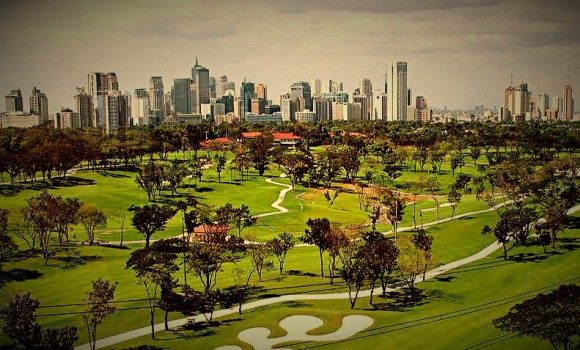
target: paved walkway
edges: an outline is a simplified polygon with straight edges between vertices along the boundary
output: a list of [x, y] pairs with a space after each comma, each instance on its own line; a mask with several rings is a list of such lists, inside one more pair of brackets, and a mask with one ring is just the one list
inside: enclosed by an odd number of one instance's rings
[[[253, 301], [243, 305], [243, 309], [247, 310], [283, 302], [303, 300], [325, 300], [348, 299], [349, 295], [347, 291], [343, 293], [313, 294], [287, 295]], [[486, 257], [503, 246], [499, 242], [494, 242], [477, 253], [470, 256], [441, 266], [426, 273], [426, 280], [433, 278], [455, 268], [468, 264]], [[149, 326], [101, 339], [96, 342], [97, 348], [109, 346], [125, 341], [150, 334], [151, 330], [150, 325]], [[189, 317], [175, 320], [169, 322], [169, 328], [185, 325], [189, 320], [196, 322], [202, 322], [206, 319], [200, 314], [193, 317]], [[214, 318], [217, 318], [237, 313], [237, 307], [233, 307], [228, 309], [221, 309], [214, 312]], [[365, 297], [370, 296], [371, 289], [359, 292], [359, 297]], [[159, 323], [154, 326], [156, 332], [164, 330], [164, 323]], [[580, 204], [568, 210], [568, 215], [580, 210]], [[74, 348], [78, 350], [90, 349], [89, 344], [84, 344]], [[382, 288], [378, 287], [374, 289], [374, 293], [378, 294], [382, 292]], [[388, 288], [389, 292], [400, 288], [400, 287]], [[419, 279], [416, 283], [420, 283], [423, 280]], [[493, 207], [489, 210], [495, 210]]]

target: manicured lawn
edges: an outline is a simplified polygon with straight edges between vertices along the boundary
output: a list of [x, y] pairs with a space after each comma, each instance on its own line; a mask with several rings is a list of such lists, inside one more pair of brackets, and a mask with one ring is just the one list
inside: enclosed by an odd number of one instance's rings
[[196, 331], [184, 331], [176, 336], [171, 333], [159, 332], [159, 341], [151, 341], [149, 337], [143, 337], [112, 347], [117, 349], [134, 346], [151, 345], [174, 349], [187, 348], [199, 348], [210, 349], [225, 345], [237, 345], [247, 349], [251, 349], [236, 338], [240, 331], [253, 327], [265, 327], [271, 329], [274, 337], [283, 335], [285, 331], [276, 324], [288, 315], [303, 314], [314, 315], [324, 320], [326, 324], [312, 333], [318, 334], [330, 332], [339, 327], [342, 317], [352, 314], [363, 314], [372, 317], [376, 321], [370, 328], [344, 341], [336, 342], [298, 342], [286, 345], [294, 349], [320, 348], [325, 349], [384, 349], [390, 345], [405, 349], [426, 348], [430, 349], [469, 348], [508, 349], [551, 349], [549, 342], [529, 337], [517, 338], [497, 330], [491, 325], [492, 320], [505, 314], [512, 305], [555, 288], [559, 284], [580, 279], [578, 242], [580, 238], [580, 229], [568, 230], [563, 237], [568, 242], [561, 242], [556, 254], [544, 255], [540, 246], [520, 247], [511, 250], [510, 254], [529, 254], [526, 262], [503, 261], [500, 250], [489, 257], [454, 270], [418, 286], [426, 297], [416, 304], [388, 299], [376, 298], [377, 308], [369, 307], [369, 298], [360, 298], [354, 311], [349, 309], [347, 300], [289, 302], [245, 311], [241, 316], [237, 314], [220, 319], [222, 325]]

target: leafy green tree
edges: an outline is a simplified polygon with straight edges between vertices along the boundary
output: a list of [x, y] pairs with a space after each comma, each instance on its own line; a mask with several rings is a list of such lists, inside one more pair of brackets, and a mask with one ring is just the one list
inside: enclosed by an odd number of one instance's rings
[[260, 176], [263, 176], [269, 162], [269, 156], [270, 150], [273, 144], [273, 138], [268, 135], [249, 140], [247, 144], [249, 148], [249, 155], [250, 161], [258, 172]]
[[87, 297], [84, 301], [84, 308], [83, 319], [87, 327], [89, 339], [91, 350], [96, 350], [97, 328], [104, 320], [106, 318], [114, 312], [116, 308], [112, 302], [114, 298], [114, 294], [116, 287], [116, 282], [114, 285], [111, 281], [100, 278], [99, 279], [92, 281], [92, 289], [86, 293]]
[[531, 299], [525, 301], [512, 307], [506, 315], [494, 320], [493, 325], [497, 328], [506, 332], [515, 333], [519, 336], [529, 336], [549, 341], [556, 350], [558, 345], [563, 346], [563, 349], [570, 349], [573, 345], [573, 340], [577, 340], [580, 333], [580, 286], [574, 285], [562, 285], [557, 289], [547, 294], [541, 294]]
[[326, 218], [317, 218], [313, 219], [309, 218], [307, 222], [308, 229], [305, 230], [305, 235], [301, 238], [304, 243], [311, 244], [317, 246], [319, 250], [320, 266], [322, 279], [324, 277], [323, 253], [326, 250], [328, 245], [327, 238], [331, 230], [330, 221]]
[[276, 237], [267, 242], [267, 244], [272, 253], [275, 255], [279, 263], [279, 268], [280, 276], [282, 276], [285, 264], [286, 258], [287, 253], [292, 249], [294, 245], [293, 240], [293, 235], [289, 233], [283, 232]]
[[218, 177], [218, 182], [221, 183], [221, 174], [222, 172], [225, 168], [227, 161], [227, 155], [224, 153], [218, 153], [214, 155], [214, 163]]
[[56, 226], [56, 212], [58, 209], [58, 202], [57, 198], [51, 195], [46, 190], [37, 196], [27, 199], [28, 207], [23, 209], [23, 215], [25, 220], [31, 222], [34, 228], [37, 233], [43, 257], [45, 261], [45, 265], [48, 265], [48, 260], [55, 253], [50, 249], [51, 235]]
[[63, 199], [58, 196], [57, 201], [58, 210], [55, 214], [55, 230], [58, 234], [59, 243], [62, 245], [64, 241], [69, 242], [69, 225], [77, 223], [77, 211], [81, 208], [82, 204], [77, 198], [69, 198]]
[[132, 252], [126, 264], [125, 269], [133, 269], [139, 284], [143, 285], [147, 293], [150, 318], [151, 332], [152, 339], [155, 339], [155, 332], [154, 328], [155, 320], [155, 314], [157, 303], [157, 297], [165, 283], [171, 279], [171, 275], [179, 270], [175, 262], [177, 258], [177, 253], [171, 249], [167, 249], [168, 244], [162, 240], [160, 241], [154, 242], [152, 246], [139, 249]]
[[413, 242], [418, 249], [420, 249], [424, 256], [424, 260], [425, 264], [423, 270], [423, 281], [425, 281], [426, 273], [429, 267], [432, 263], [432, 244], [434, 240], [434, 236], [426, 234], [425, 230], [421, 229], [413, 237]]
[[33, 298], [29, 292], [23, 295], [16, 294], [13, 298], [9, 299], [6, 305], [0, 309], [0, 316], [3, 322], [2, 331], [16, 343], [22, 344], [25, 348], [32, 348], [39, 337], [41, 327], [36, 321], [35, 311], [40, 305], [39, 301]]
[[164, 229], [167, 221], [175, 215], [176, 210], [169, 206], [168, 205], [160, 206], [154, 204], [152, 205], [146, 205], [142, 207], [132, 206], [128, 210], [134, 212], [134, 215], [132, 219], [132, 225], [145, 236], [146, 243], [144, 247], [149, 248], [150, 240], [151, 236], [156, 232]]
[[78, 211], [76, 215], [79, 222], [83, 224], [87, 233], [88, 241], [89, 245], [93, 245], [95, 238], [95, 230], [105, 228], [107, 223], [107, 218], [105, 214], [100, 210], [94, 206], [89, 204], [84, 204]]
[[0, 270], [2, 266], [2, 262], [6, 260], [13, 252], [17, 250], [17, 246], [13, 240], [8, 234], [8, 217], [9, 211], [5, 209], [0, 209]]
[[424, 272], [424, 268], [427, 263], [425, 256], [422, 250], [415, 245], [410, 235], [402, 235], [397, 243], [397, 247], [399, 250], [399, 254], [397, 258], [397, 264], [399, 271], [401, 277], [411, 292], [412, 300], [416, 302], [417, 296], [415, 282], [417, 277]]
[[392, 241], [388, 239], [382, 234], [374, 231], [363, 233], [363, 243], [359, 248], [360, 251], [358, 255], [365, 268], [366, 273], [366, 277], [369, 282], [369, 286], [371, 290], [370, 303], [372, 306], [373, 300], [374, 290], [377, 281], [380, 281], [383, 295], [386, 293], [387, 286], [391, 278], [390, 277], [396, 266], [396, 262], [399, 252], [396, 246]]

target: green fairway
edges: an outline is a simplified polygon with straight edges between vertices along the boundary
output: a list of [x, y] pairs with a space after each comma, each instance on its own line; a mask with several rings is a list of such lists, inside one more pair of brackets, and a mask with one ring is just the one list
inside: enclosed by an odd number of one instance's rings
[[376, 308], [368, 305], [369, 298], [360, 298], [354, 311], [349, 309], [347, 300], [289, 302], [245, 311], [241, 316], [237, 314], [220, 319], [221, 325], [195, 331], [184, 331], [177, 335], [161, 332], [157, 342], [144, 337], [122, 343], [111, 348], [121, 348], [148, 345], [152, 345], [175, 349], [196, 348], [212, 349], [224, 345], [236, 345], [251, 349], [237, 339], [237, 334], [242, 330], [253, 327], [266, 327], [272, 330], [274, 338], [285, 333], [276, 323], [289, 315], [304, 314], [317, 316], [325, 321], [325, 325], [313, 332], [320, 335], [339, 328], [342, 317], [351, 314], [363, 314], [372, 317], [376, 321], [371, 327], [346, 340], [337, 342], [296, 342], [285, 345], [295, 349], [324, 348], [333, 349], [383, 349], [390, 344], [398, 348], [411, 349], [423, 348], [436, 349], [462, 348], [515, 349], [551, 349], [549, 342], [529, 337], [518, 338], [494, 329], [490, 320], [504, 315], [511, 306], [536, 295], [553, 289], [562, 283], [579, 280], [578, 263], [580, 252], [577, 247], [580, 236], [580, 229], [567, 230], [559, 249], [555, 252], [544, 255], [540, 246], [520, 247], [511, 250], [510, 255], [520, 254], [526, 255], [528, 260], [521, 262], [503, 260], [499, 251], [492, 256], [456, 269], [418, 286], [422, 291], [423, 299], [415, 304], [381, 298], [375, 299]]

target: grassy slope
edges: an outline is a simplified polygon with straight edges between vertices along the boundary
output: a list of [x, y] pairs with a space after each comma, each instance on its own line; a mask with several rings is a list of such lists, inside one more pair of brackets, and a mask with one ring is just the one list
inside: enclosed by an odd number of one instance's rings
[[269, 327], [277, 337], [285, 333], [277, 325], [278, 321], [292, 314], [312, 314], [325, 320], [325, 325], [313, 333], [326, 333], [338, 328], [342, 317], [349, 314], [366, 314], [375, 319], [375, 325], [345, 341], [320, 343], [294, 343], [291, 347], [297, 349], [315, 348], [330, 349], [384, 349], [386, 343], [404, 349], [427, 348], [431, 349], [468, 348], [481, 348], [486, 344], [488, 349], [551, 349], [550, 343], [529, 337], [517, 338], [494, 329], [490, 321], [505, 314], [512, 305], [573, 278], [580, 278], [578, 266], [580, 229], [567, 230], [565, 237], [576, 243], [560, 244], [557, 254], [543, 256], [541, 247], [536, 246], [513, 249], [510, 254], [536, 254], [528, 257], [540, 260], [524, 262], [503, 261], [500, 251], [489, 257], [452, 271], [438, 278], [419, 285], [426, 297], [420, 304], [402, 307], [386, 299], [377, 299], [378, 310], [368, 306], [368, 298], [360, 298], [354, 311], [348, 309], [348, 301], [309, 301], [280, 304], [247, 311], [240, 315], [233, 315], [220, 321], [235, 321], [226, 325], [198, 331], [187, 331], [177, 335], [160, 333], [161, 341], [153, 342], [146, 336], [114, 346], [118, 348], [148, 344], [174, 349], [197, 348], [211, 349], [218, 346], [234, 344], [251, 349], [236, 338], [241, 330], [252, 327]]

